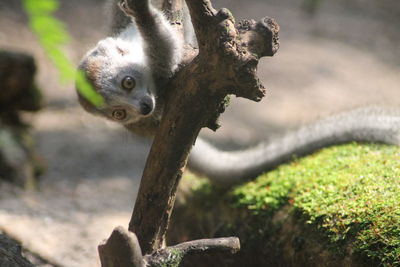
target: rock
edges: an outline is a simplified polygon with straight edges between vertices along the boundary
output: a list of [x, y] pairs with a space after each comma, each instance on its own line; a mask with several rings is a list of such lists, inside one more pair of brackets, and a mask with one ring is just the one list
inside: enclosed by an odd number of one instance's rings
[[6, 236], [2, 234], [0, 234], [0, 266], [3, 267], [34, 267], [34, 265], [24, 258], [21, 254], [21, 247], [13, 241]]

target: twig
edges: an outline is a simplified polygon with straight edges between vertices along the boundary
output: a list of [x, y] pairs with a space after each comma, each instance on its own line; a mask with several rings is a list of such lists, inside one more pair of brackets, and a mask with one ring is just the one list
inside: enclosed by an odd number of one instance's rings
[[240, 250], [240, 243], [238, 237], [227, 237], [223, 238], [203, 239], [185, 242], [174, 246], [168, 247], [169, 250], [177, 250], [183, 252], [181, 253], [190, 254], [203, 253], [204, 251], [213, 252], [226, 252], [235, 253]]
[[[159, 250], [150, 255], [146, 255], [144, 259], [148, 266], [178, 266], [185, 256], [191, 254], [195, 254], [222, 253], [229, 253], [234, 254], [240, 250], [240, 243], [238, 237], [228, 237], [226, 238], [204, 239], [191, 241], [182, 243], [177, 245], [165, 248]], [[168, 263], [169, 265], [165, 264]]]

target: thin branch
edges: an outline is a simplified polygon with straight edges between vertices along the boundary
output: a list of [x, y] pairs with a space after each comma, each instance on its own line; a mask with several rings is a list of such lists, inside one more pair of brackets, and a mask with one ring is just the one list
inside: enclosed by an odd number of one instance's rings
[[186, 242], [173, 246], [166, 248], [169, 250], [176, 250], [180, 251], [185, 254], [194, 254], [208, 252], [224, 252], [235, 253], [240, 250], [240, 243], [238, 237], [227, 237], [223, 238], [204, 239], [196, 240]]
[[121, 227], [116, 227], [112, 233], [109, 239], [98, 246], [100, 257], [102, 267], [143, 267], [147, 266], [151, 267], [170, 266], [178, 266], [185, 256], [190, 254], [219, 253], [229, 253], [234, 254], [240, 250], [240, 243], [238, 238], [234, 237], [196, 240], [182, 243], [177, 245], [159, 249], [150, 254], [143, 256], [136, 235], [128, 231]]
[[[221, 253], [227, 253], [234, 254], [240, 250], [240, 243], [238, 238], [234, 237], [229, 237], [225, 238], [205, 239], [191, 241], [182, 243], [177, 245], [164, 248], [144, 257], [144, 261], [151, 267], [161, 266], [165, 266], [169, 263], [173, 266], [178, 266], [181, 261], [189, 254], [196, 254]], [[173, 265], [171, 263], [175, 263]]]

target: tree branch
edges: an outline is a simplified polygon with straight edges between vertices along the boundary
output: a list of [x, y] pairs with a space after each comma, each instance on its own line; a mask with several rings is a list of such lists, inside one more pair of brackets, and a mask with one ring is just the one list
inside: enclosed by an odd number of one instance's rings
[[141, 250], [139, 243], [135, 234], [128, 231], [121, 227], [116, 227], [112, 233], [109, 239], [101, 244], [98, 248], [100, 256], [101, 263], [103, 267], [143, 267], [178, 266], [185, 256], [190, 254], [219, 253], [230, 253], [232, 254], [238, 252], [240, 248], [240, 243], [238, 238], [234, 237], [196, 240], [182, 243], [177, 245], [159, 249], [150, 254], [143, 256]]
[[[234, 237], [229, 237], [227, 238], [203, 239], [186, 242], [173, 246], [162, 249], [160, 249], [152, 254], [144, 257], [146, 263], [150, 266], [179, 266], [179, 264], [183, 259], [186, 256], [190, 254], [197, 254], [216, 253], [214, 252], [223, 253], [229, 253], [234, 254], [240, 250], [240, 243], [238, 238]], [[165, 264], [169, 263], [170, 265]]]
[[[226, 8], [216, 12], [212, 7], [210, 1], [187, 0], [197, 38], [201, 42], [199, 54], [170, 80], [166, 90], [168, 92], [163, 117], [156, 135], [146, 164], [134, 210], [129, 226], [129, 230], [136, 233], [144, 252], [149, 253], [159, 249], [162, 245], [175, 198], [176, 189], [183, 172], [189, 152], [196, 139], [201, 128], [210, 125], [217, 125], [212, 123], [224, 109], [224, 98], [231, 93], [259, 102], [266, 92], [256, 76], [256, 70], [258, 59], [264, 55], [273, 55], [276, 51], [278, 26], [272, 19], [269, 27], [261, 27], [259, 22], [252, 26], [235, 28], [233, 16]], [[243, 42], [242, 37], [246, 37], [247, 41]]]
[[[258, 102], [265, 94], [265, 90], [256, 75], [256, 70], [259, 58], [273, 55], [279, 47], [278, 36], [279, 27], [273, 19], [265, 18], [259, 22], [251, 21], [240, 22], [235, 28], [235, 21], [228, 9], [222, 9], [217, 12], [212, 6], [210, 0], [186, 0], [190, 11], [197, 39], [199, 43], [199, 55], [191, 54], [194, 58], [187, 57], [184, 65], [169, 81], [165, 89], [166, 97], [163, 116], [154, 139], [146, 164], [135, 205], [129, 225], [129, 230], [137, 235], [146, 262], [153, 262], [155, 266], [160, 266], [157, 256], [163, 259], [171, 259], [173, 253], [178, 253], [179, 257], [172, 257], [177, 259], [186, 253], [193, 253], [200, 252], [204, 249], [211, 250], [236, 252], [239, 248], [239, 240], [235, 238], [193, 241], [171, 247], [163, 248], [166, 233], [176, 194], [176, 190], [186, 164], [188, 155], [202, 127], [218, 128], [217, 117], [225, 110], [227, 94], [233, 94], [253, 100]], [[128, 242], [123, 238], [119, 238], [126, 248], [132, 250], [131, 254], [136, 255], [137, 241]], [[174, 8], [174, 0], [163, 7]], [[137, 0], [136, 5], [141, 5], [148, 0]], [[142, 14], [135, 20], [146, 20]], [[124, 234], [127, 239], [134, 238]], [[137, 257], [142, 258], [141, 252]]]
[[203, 239], [185, 242], [168, 248], [170, 250], [177, 250], [183, 253], [187, 254], [192, 253], [190, 254], [202, 253], [207, 250], [209, 252], [214, 252], [212, 251], [221, 252], [237, 253], [240, 249], [240, 243], [238, 237], [227, 237], [225, 238]]

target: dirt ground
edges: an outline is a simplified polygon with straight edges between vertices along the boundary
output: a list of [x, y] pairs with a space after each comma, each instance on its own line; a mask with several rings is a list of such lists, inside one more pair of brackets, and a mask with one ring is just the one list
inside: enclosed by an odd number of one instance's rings
[[[21, 242], [29, 251], [45, 260], [40, 266], [90, 267], [99, 265], [96, 248], [100, 241], [108, 236], [116, 225], [127, 226], [150, 142], [129, 134], [118, 126], [86, 114], [78, 106], [72, 84], [60, 85], [57, 72], [47, 58], [28, 26], [26, 17], [21, 9], [19, 1], [11, 0], [0, 0], [0, 49], [9, 49], [28, 52], [34, 55], [39, 67], [38, 82], [46, 97], [46, 107], [38, 115], [26, 117], [32, 123], [38, 149], [48, 165], [48, 171], [42, 178], [40, 192], [21, 192], [6, 185], [0, 186], [0, 231], [4, 232]], [[237, 18], [260, 18], [267, 15], [276, 18], [281, 26], [281, 48], [274, 57], [262, 59], [259, 69], [259, 76], [269, 90], [266, 98], [260, 104], [236, 98], [222, 118], [223, 128], [216, 133], [205, 130], [203, 135], [224, 147], [239, 147], [269, 139], [297, 126], [338, 111], [366, 105], [400, 106], [400, 2], [393, 0], [383, 0], [323, 1], [317, 13], [311, 17], [301, 7], [301, 2], [293, 0], [215, 0], [215, 6], [229, 8]], [[73, 38], [65, 50], [76, 64], [84, 52], [105, 36], [106, 28], [103, 12], [103, 0], [63, 0], [57, 16], [66, 23]]]

